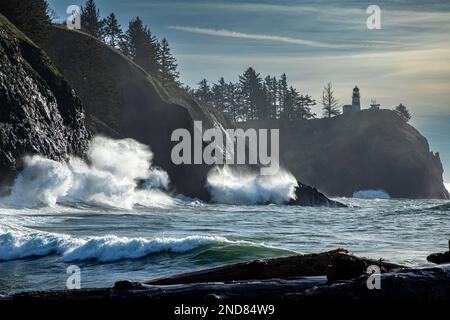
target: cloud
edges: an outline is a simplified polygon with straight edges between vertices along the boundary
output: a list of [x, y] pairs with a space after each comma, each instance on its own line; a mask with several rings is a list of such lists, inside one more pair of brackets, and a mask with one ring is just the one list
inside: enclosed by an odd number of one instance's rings
[[313, 41], [290, 37], [262, 34], [255, 34], [239, 32], [222, 29], [215, 29], [194, 27], [178, 26], [169, 26], [168, 28], [175, 30], [199, 34], [221, 37], [233, 38], [242, 39], [253, 40], [270, 41], [281, 42], [299, 45], [321, 48], [348, 49], [352, 46], [346, 45], [339, 45]]

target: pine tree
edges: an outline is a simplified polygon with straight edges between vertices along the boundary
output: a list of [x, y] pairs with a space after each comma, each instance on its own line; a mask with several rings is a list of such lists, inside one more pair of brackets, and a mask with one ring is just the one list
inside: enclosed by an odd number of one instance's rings
[[241, 112], [240, 108], [241, 104], [240, 101], [239, 86], [231, 82], [230, 81], [227, 85], [226, 95], [226, 99], [228, 107], [228, 115], [231, 120], [235, 122], [238, 122], [241, 118]]
[[226, 83], [223, 77], [222, 76], [217, 84], [213, 84], [212, 91], [212, 98], [214, 107], [221, 112], [227, 112], [227, 107], [226, 94], [227, 88]]
[[104, 42], [115, 48], [117, 48], [123, 39], [124, 35], [120, 25], [114, 13], [111, 13], [108, 17], [103, 20], [103, 34]]
[[244, 73], [243, 75], [239, 76], [240, 89], [242, 96], [243, 110], [245, 121], [258, 119], [258, 115], [263, 107], [264, 101], [261, 82], [260, 74], [255, 71], [252, 67], [249, 67]]
[[188, 85], [186, 85], [181, 88], [187, 93], [192, 96], [195, 96], [195, 89], [194, 89]]
[[269, 75], [265, 78], [264, 82], [266, 101], [268, 105], [267, 112], [266, 118], [272, 119], [276, 119], [277, 117], [277, 111], [278, 85], [277, 79], [274, 76], [273, 78]]
[[311, 107], [316, 105], [316, 101], [306, 94], [306, 95], [301, 94], [298, 98], [295, 104], [295, 119], [302, 120], [308, 120], [314, 118], [317, 114], [313, 113]]
[[400, 104], [395, 108], [395, 112], [406, 122], [409, 122], [411, 118], [411, 115], [409, 111], [406, 106], [402, 105], [404, 104]]
[[155, 37], [151, 33], [147, 26], [145, 26], [140, 18], [137, 16], [135, 20], [130, 21], [128, 29], [120, 46], [123, 53], [129, 56], [132, 60], [146, 71], [154, 75], [158, 75], [159, 67], [158, 61], [159, 59], [159, 45]]
[[195, 92], [195, 96], [201, 101], [205, 103], [210, 104], [212, 101], [212, 94], [211, 89], [206, 79], [202, 79], [198, 84], [198, 88]]
[[329, 83], [324, 87], [323, 92], [322, 98], [323, 112], [323, 116], [329, 118], [340, 114], [340, 107], [337, 100], [334, 96], [334, 91], [333, 91], [331, 83]]
[[37, 43], [43, 42], [48, 37], [48, 29], [51, 23], [49, 14], [50, 10], [47, 1], [43, 0], [1, 0], [0, 13], [7, 17], [11, 22], [31, 39]]
[[288, 88], [287, 77], [285, 73], [283, 73], [280, 78], [279, 82], [278, 83], [278, 100], [279, 100], [278, 104], [277, 117], [280, 118], [284, 118], [285, 116], [285, 111], [286, 105], [288, 101]]
[[295, 106], [299, 97], [299, 93], [297, 91], [294, 87], [290, 86], [286, 94], [283, 113], [282, 116], [284, 119], [291, 120], [295, 118]]
[[100, 12], [96, 5], [94, 0], [87, 0], [84, 7], [82, 7], [81, 22], [82, 30], [92, 35], [97, 38], [101, 39], [103, 31], [103, 22], [100, 16]]
[[168, 42], [164, 37], [159, 47], [159, 62], [158, 60], [160, 71], [160, 76], [161, 82], [165, 85], [169, 83], [177, 83], [179, 78], [179, 73], [177, 70], [177, 66], [176, 59], [172, 56]]

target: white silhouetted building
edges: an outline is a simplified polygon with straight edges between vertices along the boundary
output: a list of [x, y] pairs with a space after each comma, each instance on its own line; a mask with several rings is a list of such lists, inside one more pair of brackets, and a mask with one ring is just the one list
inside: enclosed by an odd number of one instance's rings
[[370, 106], [369, 110], [379, 110], [380, 108], [380, 104], [375, 101], [377, 100], [372, 100]]

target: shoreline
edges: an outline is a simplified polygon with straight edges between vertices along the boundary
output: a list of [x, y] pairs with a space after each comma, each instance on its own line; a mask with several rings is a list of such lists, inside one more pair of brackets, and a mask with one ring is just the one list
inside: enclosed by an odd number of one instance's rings
[[[75, 302], [125, 302], [172, 303], [178, 301], [189, 303], [241, 303], [247, 301], [290, 303], [305, 301], [338, 300], [360, 300], [364, 301], [381, 300], [450, 300], [450, 265], [421, 268], [399, 265], [377, 260], [354, 256], [346, 249], [339, 248], [331, 251], [311, 254], [300, 254], [282, 257], [252, 260], [140, 282], [135, 282], [126, 280], [116, 282], [113, 288], [86, 288], [75, 290], [59, 290], [22, 292], [7, 296], [0, 297], [0, 302], [26, 303], [31, 302], [54, 302], [58, 303]], [[379, 270], [381, 274], [367, 272], [374, 269]]]

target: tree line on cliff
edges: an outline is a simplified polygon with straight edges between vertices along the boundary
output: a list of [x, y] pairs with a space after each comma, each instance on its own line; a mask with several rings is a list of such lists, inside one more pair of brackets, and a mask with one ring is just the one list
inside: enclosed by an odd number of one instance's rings
[[[318, 104], [309, 94], [303, 93], [288, 83], [285, 72], [279, 78], [269, 75], [262, 77], [254, 68], [250, 67], [239, 76], [238, 82], [228, 82], [222, 77], [215, 83], [210, 85], [206, 79], [201, 80], [195, 89], [188, 86], [184, 86], [185, 91], [203, 102], [212, 106], [235, 122], [268, 119], [307, 120], [317, 117], [312, 108]], [[82, 30], [101, 40], [106, 44], [119, 50], [152, 75], [158, 78], [164, 86], [181, 86], [177, 62], [171, 51], [169, 44], [166, 38], [159, 41], [144, 22], [138, 16], [129, 22], [127, 30], [123, 30], [115, 14], [111, 13], [103, 19], [94, 0], [87, 0], [81, 11], [81, 26]], [[38, 44], [46, 39], [48, 28], [56, 16], [46, 0], [3, 0], [0, 7], [0, 11], [20, 29]], [[320, 103], [324, 118], [330, 118], [340, 114], [341, 107], [335, 96], [331, 83], [324, 87]], [[401, 104], [394, 109], [399, 116], [407, 122], [412, 118], [405, 105]]]
[[185, 90], [202, 101], [213, 106], [220, 111], [227, 115], [234, 122], [242, 121], [273, 119], [284, 119], [289, 120], [310, 119], [316, 116], [312, 109], [317, 103], [310, 95], [302, 93], [288, 83], [286, 74], [282, 74], [279, 78], [269, 75], [263, 77], [250, 66], [240, 75], [238, 83], [228, 82], [222, 77], [217, 82], [210, 85], [206, 79], [201, 80], [196, 89], [186, 86]]
[[[131, 20], [126, 31], [122, 29], [114, 12], [103, 19], [94, 0], [87, 0], [85, 4], [81, 9], [81, 29], [109, 45], [119, 50], [129, 57], [145, 70], [160, 80], [163, 85], [180, 85], [176, 60], [172, 54], [168, 41], [164, 38], [160, 41], [153, 35], [149, 27], [138, 17]], [[38, 44], [46, 40], [49, 27], [57, 15], [50, 8], [46, 0], [2, 0], [0, 7], [0, 12], [29, 37]]]

